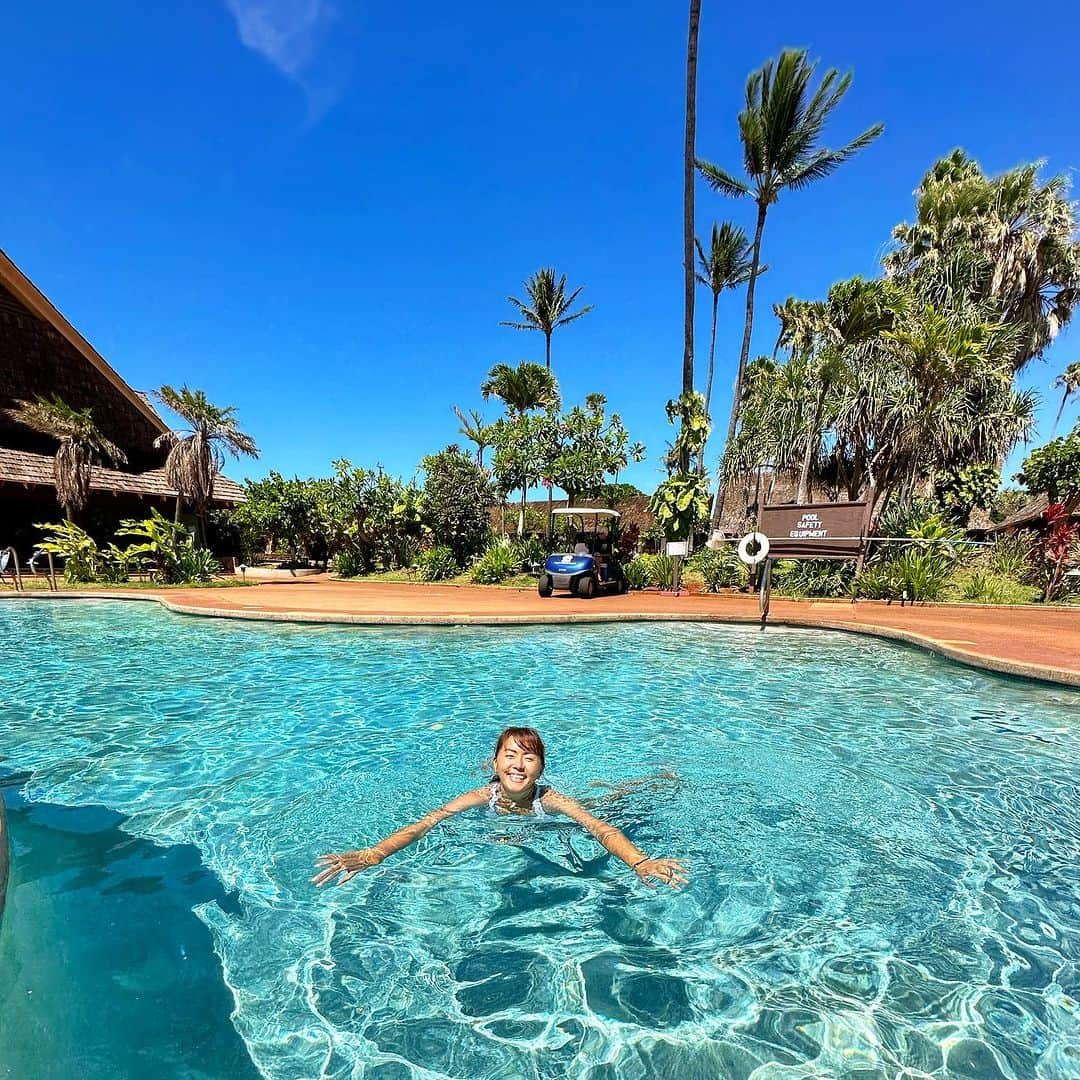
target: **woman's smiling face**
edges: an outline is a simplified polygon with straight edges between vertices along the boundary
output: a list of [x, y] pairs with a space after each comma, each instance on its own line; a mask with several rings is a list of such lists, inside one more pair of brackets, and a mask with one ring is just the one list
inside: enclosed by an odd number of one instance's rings
[[527, 794], [532, 788], [543, 771], [543, 764], [539, 755], [522, 747], [515, 737], [508, 737], [499, 750], [494, 763], [495, 771], [503, 790], [510, 796]]

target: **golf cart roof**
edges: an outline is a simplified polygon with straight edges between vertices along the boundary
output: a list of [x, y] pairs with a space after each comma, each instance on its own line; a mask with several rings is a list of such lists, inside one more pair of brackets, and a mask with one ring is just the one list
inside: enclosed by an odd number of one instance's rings
[[552, 515], [593, 515], [617, 518], [621, 515], [617, 511], [604, 508], [594, 508], [588, 507], [576, 508], [569, 507], [565, 508], [556, 508], [552, 510]]

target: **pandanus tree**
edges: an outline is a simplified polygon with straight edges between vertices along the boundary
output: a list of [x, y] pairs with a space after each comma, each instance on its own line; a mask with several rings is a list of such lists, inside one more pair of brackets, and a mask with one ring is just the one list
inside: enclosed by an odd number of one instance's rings
[[829, 175], [880, 135], [884, 126], [876, 123], [843, 147], [836, 149], [819, 146], [827, 121], [851, 85], [852, 73], [841, 75], [835, 68], [826, 71], [815, 91], [810, 86], [817, 66], [803, 49], [786, 49], [775, 62], [771, 59], [747, 79], [745, 105], [738, 118], [746, 179], [740, 179], [719, 166], [699, 158], [697, 163], [700, 173], [713, 190], [732, 197], [753, 196], [757, 212], [747, 292], [745, 322], [728, 430], [728, 442], [734, 438], [742, 399], [742, 383], [749, 356], [753, 323], [755, 286], [760, 273], [762, 237], [768, 211], [784, 190], [800, 190]]
[[234, 407], [218, 407], [211, 403], [202, 390], [190, 390], [186, 385], [177, 390], [167, 384], [154, 393], [160, 402], [184, 420], [187, 427], [169, 432], [156, 439], [156, 446], [168, 448], [165, 468], [167, 481], [178, 493], [176, 512], [178, 519], [183, 499], [190, 502], [197, 516], [201, 542], [206, 545], [206, 515], [213, 496], [216, 477], [220, 474], [224, 461], [224, 450], [236, 457], [243, 455], [257, 458], [258, 450], [253, 438], [239, 430]]
[[31, 401], [19, 400], [15, 408], [6, 410], [12, 418], [38, 432], [57, 440], [59, 444], [54, 459], [54, 482], [58, 500], [69, 522], [85, 505], [88, 498], [94, 460], [104, 458], [115, 464], [127, 463], [126, 455], [101, 432], [94, 422], [90, 408], [76, 410], [57, 396], [50, 401], [42, 398]]
[[[744, 230], [727, 221], [720, 225], [713, 223], [709, 249], [705, 249], [700, 240], [695, 238], [698, 260], [697, 281], [708, 288], [712, 295], [712, 311], [708, 369], [704, 402], [705, 415], [709, 414], [714, 373], [715, 345], [719, 297], [726, 290], [736, 288], [748, 281], [752, 263], [750, 245]], [[703, 468], [705, 446], [700, 451], [698, 466], [700, 472]]]
[[524, 282], [528, 302], [508, 295], [507, 300], [517, 308], [524, 321], [504, 321], [499, 324], [520, 330], [539, 331], [544, 334], [546, 346], [546, 369], [551, 370], [551, 338], [554, 330], [572, 323], [592, 310], [592, 305], [587, 305], [575, 312], [570, 311], [584, 286], [580, 286], [567, 295], [565, 274], [558, 277], [555, 268], [541, 268]]

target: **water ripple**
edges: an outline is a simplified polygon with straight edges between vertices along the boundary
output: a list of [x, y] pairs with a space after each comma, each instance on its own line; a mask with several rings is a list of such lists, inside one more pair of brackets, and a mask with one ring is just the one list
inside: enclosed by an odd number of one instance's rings
[[[351, 630], [190, 620], [141, 607], [104, 603], [3, 605], [4, 639], [20, 641], [21, 664], [0, 667], [0, 754], [26, 775], [26, 795], [55, 803], [107, 805], [125, 815], [128, 831], [163, 843], [190, 842], [241, 903], [201, 905], [235, 1003], [234, 1023], [266, 1077], [712, 1079], [778, 1080], [797, 1077], [1080, 1078], [1080, 813], [1076, 692], [992, 677], [883, 642], [811, 631], [680, 625], [485, 630]], [[693, 886], [681, 895], [646, 892], [581, 831], [563, 822], [501, 822], [479, 815], [451, 820], [412, 849], [342, 888], [317, 893], [308, 882], [317, 852], [364, 844], [482, 779], [492, 736], [507, 723], [536, 724], [549, 739], [549, 781], [570, 793], [607, 800], [602, 812], [649, 851], [684, 856], [693, 864]], [[680, 777], [620, 799], [603, 785], [662, 772]]]

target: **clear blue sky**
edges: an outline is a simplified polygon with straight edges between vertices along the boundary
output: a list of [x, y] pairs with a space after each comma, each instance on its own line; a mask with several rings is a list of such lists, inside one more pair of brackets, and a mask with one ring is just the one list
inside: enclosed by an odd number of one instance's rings
[[[188, 383], [233, 406], [264, 452], [259, 462], [228, 466], [233, 476], [325, 473], [339, 455], [410, 477], [419, 459], [458, 437], [450, 405], [479, 406], [478, 385], [492, 362], [543, 358], [543, 338], [499, 327], [525, 276], [546, 263], [565, 271], [596, 310], [554, 337], [553, 364], [568, 402], [600, 389], [650, 453], [626, 478], [649, 490], [657, 482], [666, 437], [663, 402], [678, 392], [682, 349], [681, 244], [685, 5], [641, 0], [533, 5], [479, 1], [457, 6], [314, 0], [210, 0], [182, 5], [58, 0], [9, 8], [0, 42], [6, 101], [0, 113], [0, 244], [134, 387]], [[698, 152], [735, 169], [741, 164], [735, 121], [747, 73], [785, 45], [807, 45], [826, 65], [855, 69], [855, 83], [827, 134], [836, 143], [881, 119], [886, 136], [828, 181], [783, 199], [767, 223], [754, 348], [770, 350], [775, 332], [771, 304], [788, 296], [820, 297], [835, 279], [874, 272], [892, 225], [912, 215], [912, 191], [933, 159], [961, 145], [992, 172], [1041, 157], [1052, 171], [1071, 171], [1080, 161], [1073, 18], [1060, 5], [987, 3], [890, 5], [726, 4], [703, 0], [700, 48]], [[717, 419], [724, 421], [741, 330], [741, 300], [732, 293], [720, 304]], [[1078, 352], [1074, 328], [1030, 374], [1045, 396], [1038, 441], [1047, 439], [1056, 403], [1048, 383]], [[728, 216], [750, 227], [752, 206], [722, 199], [698, 185], [698, 232]], [[699, 292], [698, 353], [702, 385], [708, 340], [708, 296]]]

